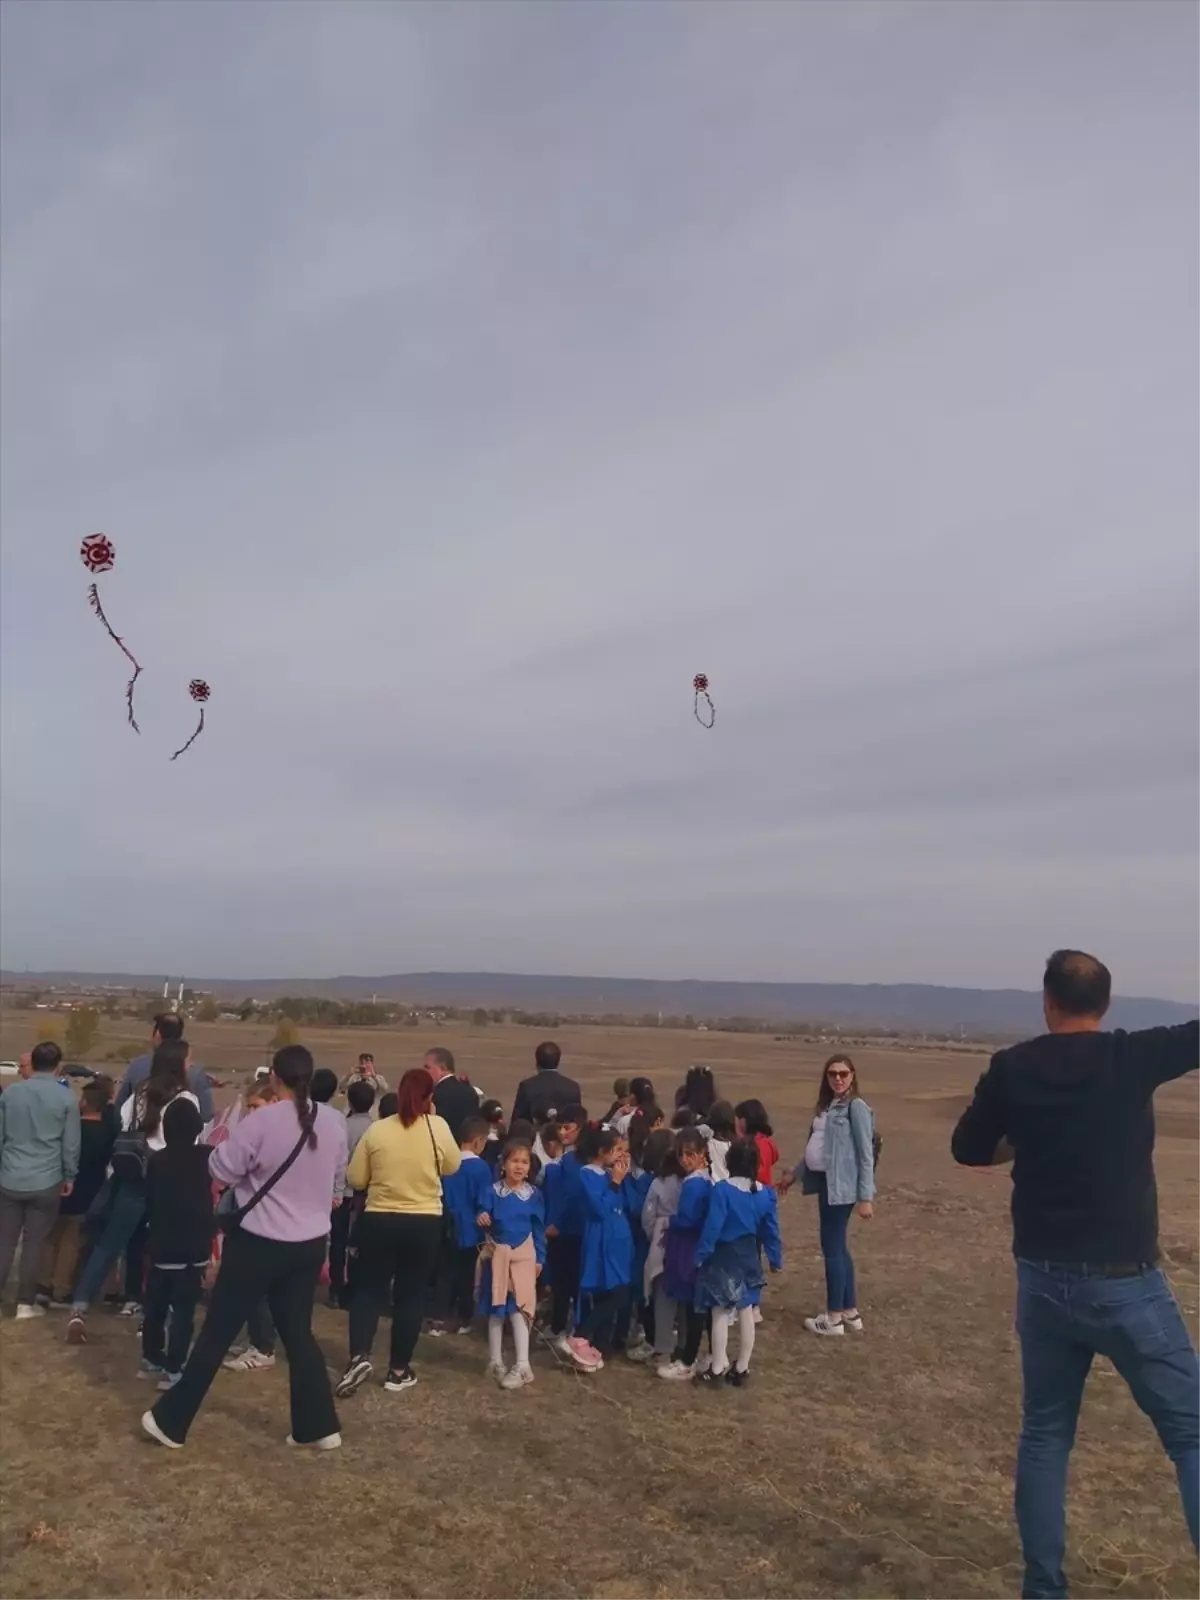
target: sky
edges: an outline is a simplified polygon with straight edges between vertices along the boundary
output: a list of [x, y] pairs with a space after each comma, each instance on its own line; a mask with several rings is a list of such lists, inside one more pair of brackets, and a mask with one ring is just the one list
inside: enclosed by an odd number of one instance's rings
[[[726, 3], [131, 3], [6, 0], [0, 22], [0, 693], [0, 951], [4, 965], [251, 977], [450, 970], [1037, 987], [1045, 954], [1061, 944], [1095, 950], [1126, 994], [1196, 997], [1199, 787], [1197, 8], [1186, 4]], [[100, 530], [116, 543], [101, 602], [140, 660], [139, 739], [124, 722], [125, 662], [88, 609], [79, 540]], [[191, 677], [211, 682], [205, 733], [175, 764], [167, 758], [195, 726]], [[693, 721], [691, 679], [707, 672], [718, 716], [711, 733]]]

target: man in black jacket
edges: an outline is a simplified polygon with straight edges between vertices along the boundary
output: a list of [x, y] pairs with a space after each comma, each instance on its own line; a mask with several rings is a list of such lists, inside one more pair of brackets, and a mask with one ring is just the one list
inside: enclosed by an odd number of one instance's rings
[[1111, 996], [1111, 974], [1098, 960], [1080, 951], [1057, 951], [1046, 964], [1044, 1010], [1048, 1033], [994, 1055], [952, 1137], [952, 1154], [960, 1164], [979, 1168], [1014, 1160], [1012, 1212], [1018, 1275], [1017, 1327], [1022, 1351], [1023, 1423], [1017, 1466], [1015, 1506], [1025, 1560], [1024, 1597], [1059, 1597], [1068, 1594], [1063, 1570], [1067, 1470], [1086, 1378], [1096, 1353], [1110, 1358], [1151, 1420], [1177, 1472], [1184, 1511], [1194, 1545], [1198, 1540], [1200, 1485], [1200, 1369], [1183, 1318], [1158, 1261], [1157, 1199], [1153, 1165], [1154, 1131], [1153, 1096], [1157, 1086], [1200, 1067], [1200, 1023], [1131, 1033], [1100, 1030]]
[[478, 1114], [479, 1098], [471, 1082], [457, 1076], [453, 1054], [449, 1050], [438, 1047], [427, 1052], [423, 1064], [434, 1080], [433, 1102], [436, 1112], [445, 1120], [456, 1143], [459, 1141], [462, 1125], [466, 1118]]
[[511, 1120], [527, 1120], [539, 1126], [567, 1107], [579, 1104], [583, 1098], [579, 1084], [560, 1072], [561, 1051], [558, 1044], [548, 1041], [540, 1044], [535, 1051], [536, 1073], [519, 1083]]

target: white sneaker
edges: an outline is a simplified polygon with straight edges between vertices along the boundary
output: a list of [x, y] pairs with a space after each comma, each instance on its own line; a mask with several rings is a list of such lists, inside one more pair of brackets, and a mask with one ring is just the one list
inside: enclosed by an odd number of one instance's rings
[[316, 1440], [299, 1444], [290, 1433], [286, 1439], [286, 1444], [291, 1447], [321, 1451], [330, 1451], [341, 1447], [342, 1439], [339, 1431]]
[[142, 1314], [142, 1307], [137, 1301], [126, 1301], [121, 1307], [118, 1314], [122, 1317], [127, 1318], [140, 1317]]
[[485, 1376], [502, 1385], [506, 1376], [506, 1370], [502, 1362], [494, 1361], [489, 1361], [485, 1371]]
[[817, 1316], [804, 1319], [804, 1326], [808, 1331], [821, 1336], [844, 1336], [845, 1328], [842, 1320], [833, 1321], [827, 1313], [822, 1313]]
[[46, 1307], [33, 1303], [19, 1303], [16, 1307], [14, 1320], [18, 1321], [29, 1320], [46, 1316]]
[[221, 1364], [225, 1369], [233, 1371], [268, 1370], [276, 1367], [276, 1355], [258, 1351], [255, 1347], [251, 1346], [237, 1355], [226, 1358]]
[[153, 1440], [169, 1449], [182, 1449], [184, 1446], [182, 1442], [173, 1440], [162, 1431], [157, 1424], [152, 1411], [148, 1411], [141, 1417], [141, 1425], [143, 1429]]
[[695, 1368], [686, 1365], [681, 1361], [673, 1360], [657, 1368], [657, 1376], [662, 1379], [675, 1382], [690, 1381], [695, 1377]]
[[625, 1353], [628, 1360], [637, 1363], [645, 1363], [651, 1361], [656, 1353], [651, 1343], [644, 1342], [639, 1345], [627, 1348]]
[[534, 1374], [530, 1365], [514, 1365], [503, 1377], [500, 1381], [500, 1388], [507, 1390], [514, 1390], [522, 1388], [534, 1382]]
[[864, 1332], [864, 1324], [861, 1315], [851, 1316], [843, 1314], [842, 1323], [843, 1327], [855, 1332], [860, 1333]]

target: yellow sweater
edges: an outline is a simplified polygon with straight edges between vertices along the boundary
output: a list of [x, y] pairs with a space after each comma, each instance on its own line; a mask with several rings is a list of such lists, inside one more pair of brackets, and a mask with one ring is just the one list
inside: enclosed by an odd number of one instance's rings
[[461, 1163], [461, 1154], [444, 1119], [434, 1113], [405, 1128], [396, 1114], [375, 1122], [359, 1140], [347, 1169], [346, 1180], [350, 1188], [367, 1191], [366, 1211], [377, 1212], [441, 1215], [442, 1209], [441, 1178], [456, 1173]]

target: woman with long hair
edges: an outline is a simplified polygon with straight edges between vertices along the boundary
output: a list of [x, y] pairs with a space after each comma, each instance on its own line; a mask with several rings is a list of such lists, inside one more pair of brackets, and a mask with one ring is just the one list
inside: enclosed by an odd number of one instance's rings
[[270, 1080], [276, 1099], [240, 1121], [228, 1140], [211, 1153], [211, 1177], [231, 1188], [235, 1207], [227, 1214], [224, 1247], [207, 1317], [180, 1379], [142, 1418], [142, 1427], [157, 1443], [179, 1449], [236, 1334], [264, 1294], [288, 1359], [292, 1432], [288, 1444], [333, 1449], [341, 1443], [328, 1374], [311, 1326], [313, 1302], [325, 1257], [335, 1197], [340, 1198], [346, 1172], [345, 1120], [330, 1107], [310, 1100], [313, 1058], [303, 1045], [281, 1048], [273, 1057]]
[[718, 1098], [714, 1076], [710, 1067], [702, 1064], [696, 1064], [688, 1068], [684, 1083], [677, 1089], [675, 1097], [675, 1110], [686, 1107], [696, 1113], [699, 1120], [704, 1121], [710, 1108]]
[[352, 1189], [366, 1192], [365, 1208], [355, 1225], [354, 1242], [358, 1252], [359, 1279], [349, 1310], [350, 1358], [335, 1391], [339, 1399], [353, 1395], [372, 1375], [372, 1351], [380, 1316], [390, 1297], [392, 1312], [389, 1367], [383, 1387], [393, 1393], [409, 1389], [418, 1381], [411, 1364], [421, 1324], [429, 1281], [439, 1257], [443, 1235], [442, 1179], [458, 1171], [462, 1155], [446, 1121], [433, 1110], [434, 1079], [424, 1067], [406, 1071], [399, 1084], [396, 1114], [378, 1118], [357, 1143], [345, 1178]]
[[873, 1218], [874, 1180], [874, 1122], [872, 1110], [861, 1095], [856, 1070], [849, 1056], [838, 1054], [826, 1061], [805, 1153], [792, 1174], [785, 1174], [778, 1186], [784, 1192], [799, 1180], [804, 1193], [818, 1195], [820, 1243], [825, 1265], [827, 1311], [804, 1320], [808, 1331], [824, 1336], [844, 1336], [846, 1329], [863, 1332], [863, 1323], [858, 1306], [855, 1268], [847, 1244], [848, 1225], [855, 1209], [864, 1222]]
[[141, 1277], [141, 1249], [146, 1211], [146, 1169], [149, 1153], [165, 1148], [162, 1119], [166, 1106], [181, 1095], [200, 1108], [197, 1096], [186, 1088], [190, 1049], [185, 1039], [160, 1044], [154, 1052], [148, 1077], [120, 1107], [118, 1132], [111, 1159], [111, 1176], [89, 1211], [87, 1223], [96, 1239], [76, 1282], [66, 1334], [68, 1343], [82, 1345], [88, 1340], [86, 1316], [89, 1306], [101, 1290], [114, 1264], [128, 1250], [130, 1259], [127, 1275], [125, 1314], [132, 1316], [140, 1309]]

